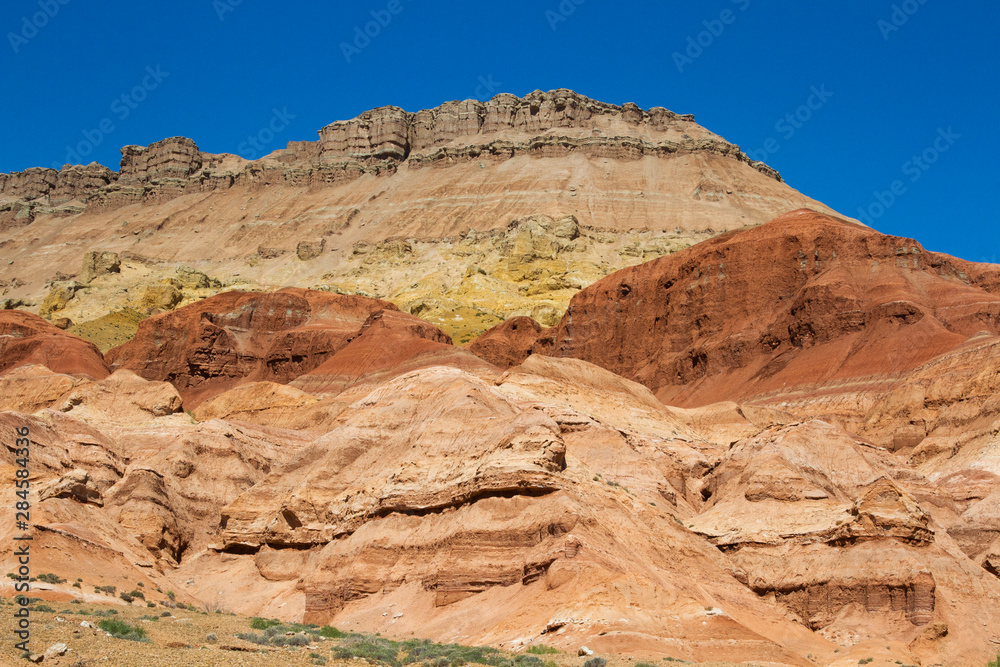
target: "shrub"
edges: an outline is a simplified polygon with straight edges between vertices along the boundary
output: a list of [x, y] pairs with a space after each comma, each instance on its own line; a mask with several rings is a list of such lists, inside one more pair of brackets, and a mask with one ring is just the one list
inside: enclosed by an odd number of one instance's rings
[[145, 629], [139, 626], [133, 626], [123, 621], [115, 619], [103, 619], [98, 624], [99, 628], [116, 638], [140, 642], [148, 642], [149, 640]]
[[128, 594], [134, 598], [145, 600], [145, 598], [144, 594], [140, 591], [136, 589], [130, 592]]
[[70, 601], [71, 604], [82, 604], [82, 600], [79, 599], [79, 598], [75, 598]]
[[109, 595], [115, 595], [116, 591], [116, 587], [111, 585], [105, 586], [95, 586], [95, 592], [101, 592], [105, 593]]
[[607, 661], [603, 658], [599, 657], [595, 657], [588, 660], [584, 663], [583, 667], [606, 667]]
[[347, 639], [339, 646], [333, 649], [334, 658], [345, 660], [355, 658], [363, 658], [368, 661], [383, 665], [388, 665], [392, 667], [401, 667], [401, 663], [397, 656], [399, 652], [399, 644], [387, 639], [369, 636], [362, 636]]
[[640, 663], [635, 663], [634, 667], [655, 667], [652, 663], [644, 662], [638, 662]]
[[147, 608], [155, 608], [155, 603], [151, 601], [147, 601], [146, 604]]
[[553, 654], [560, 653], [559, 649], [549, 646], [540, 644], [538, 645], [533, 645], [527, 649], [527, 653], [538, 655]]
[[264, 630], [270, 627], [282, 625], [280, 621], [271, 619], [266, 619], [258, 617], [252, 617], [250, 624], [251, 628], [257, 630]]
[[265, 645], [269, 643], [269, 639], [263, 635], [259, 635], [251, 632], [252, 633], [238, 633], [234, 636], [242, 640], [257, 644]]
[[81, 583], [79, 582], [75, 582], [71, 585], [74, 587], [79, 588], [77, 589], [82, 589]]
[[67, 580], [54, 574], [48, 573], [46, 574], [42, 574], [37, 577], [38, 581], [53, 584], [58, 584], [65, 583]]
[[992, 661], [987, 664], [987, 667], [1000, 667], [1000, 653], [998, 653], [996, 659]]
[[297, 634], [286, 638], [288, 645], [297, 646], [304, 646], [310, 643], [308, 638], [302, 634]]
[[32, 607], [32, 611], [39, 612], [49, 612], [53, 613], [56, 611], [51, 607], [47, 605], [41, 604], [36, 606]]
[[134, 599], [132, 595], [128, 593], [122, 592], [119, 596], [121, 599], [127, 603], [131, 603]]
[[160, 617], [163, 618], [172, 616], [171, 612], [167, 611], [164, 611], [160, 613]]
[[323, 637], [328, 638], [334, 638], [338, 639], [347, 636], [345, 633], [331, 626], [327, 625], [319, 629], [318, 634]]
[[214, 633], [208, 633], [205, 640], [211, 643], [214, 643], [218, 641], [218, 637], [216, 633], [212, 632]]

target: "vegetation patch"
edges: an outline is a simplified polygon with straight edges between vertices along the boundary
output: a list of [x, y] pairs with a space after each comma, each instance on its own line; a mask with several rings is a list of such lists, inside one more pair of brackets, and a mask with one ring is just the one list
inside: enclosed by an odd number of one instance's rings
[[139, 642], [150, 642], [145, 629], [139, 626], [134, 626], [117, 619], [102, 619], [98, 624], [99, 628], [110, 634], [116, 638]]

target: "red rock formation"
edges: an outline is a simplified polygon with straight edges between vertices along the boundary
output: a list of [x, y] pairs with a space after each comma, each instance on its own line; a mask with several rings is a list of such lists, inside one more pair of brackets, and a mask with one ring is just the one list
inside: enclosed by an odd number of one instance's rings
[[[559, 325], [541, 336], [532, 349], [554, 356], [570, 356], [590, 361], [652, 388], [660, 399], [675, 405], [699, 405], [721, 400], [743, 400], [769, 393], [811, 388], [822, 382], [878, 378], [890, 379], [956, 347], [980, 331], [1000, 332], [1000, 297], [971, 284], [957, 262], [944, 255], [926, 252], [913, 240], [884, 235], [852, 223], [802, 209], [760, 227], [720, 236], [681, 252], [612, 274], [579, 293]], [[476, 346], [483, 350], [492, 344], [487, 338]], [[524, 350], [503, 353], [514, 357]]]
[[521, 316], [512, 318], [490, 329], [469, 345], [469, 350], [490, 363], [502, 368], [509, 368], [524, 362], [531, 353], [534, 345], [544, 328], [531, 318]]
[[[271, 293], [225, 292], [175, 311], [143, 320], [135, 339], [108, 352], [107, 358], [112, 367], [129, 369], [147, 379], [172, 382], [184, 398], [188, 408], [244, 382], [265, 381], [286, 383], [305, 375], [296, 385], [310, 392], [337, 392], [367, 375], [399, 372], [456, 358], [457, 365], [484, 366], [475, 356], [451, 346], [449, 337], [431, 324], [399, 312], [394, 305], [381, 300], [293, 288]], [[404, 362], [420, 355], [429, 355], [423, 364], [408, 367]]]
[[431, 366], [450, 366], [466, 369], [489, 369], [490, 366], [468, 351], [453, 346], [450, 337], [433, 325], [406, 314], [386, 310], [371, 315], [352, 341], [316, 368], [297, 377], [291, 384], [295, 387], [310, 393], [338, 393], [348, 387], [362, 382], [377, 383], [410, 371]]
[[98, 348], [92, 343], [67, 333], [35, 315], [18, 310], [0, 311], [0, 373], [21, 366], [32, 364], [44, 365], [53, 372], [74, 375], [84, 375], [101, 380], [110, 373]]

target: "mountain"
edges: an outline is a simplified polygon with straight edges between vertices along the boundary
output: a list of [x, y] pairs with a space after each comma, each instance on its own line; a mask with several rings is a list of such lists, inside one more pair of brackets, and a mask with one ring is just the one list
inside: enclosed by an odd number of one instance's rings
[[[994, 657], [1000, 640], [1000, 269], [927, 251], [916, 240], [884, 235], [809, 200], [685, 115], [601, 104], [565, 91], [449, 104], [413, 115], [388, 106], [324, 128], [316, 143], [301, 142], [256, 161], [202, 154], [186, 139], [126, 149], [120, 173], [94, 166], [30, 171], [3, 179], [6, 302], [0, 312], [0, 430], [7, 492], [13, 497], [19, 432], [31, 438], [32, 595], [54, 604], [73, 600], [231, 612], [398, 638], [493, 646], [517, 653], [554, 647], [566, 666], [588, 650], [620, 662], [678, 660], [785, 665], [981, 665]], [[0, 526], [0, 562], [16, 568], [15, 524]], [[262, 647], [233, 635], [204, 655], [221, 657]], [[81, 659], [100, 660], [99, 650], [66, 635]], [[305, 658], [291, 648], [266, 654], [276, 665]], [[153, 644], [148, 654], [169, 662], [171, 646]], [[107, 596], [108, 590], [143, 592], [137, 601]]]
[[[524, 96], [501, 94], [488, 101], [451, 102], [415, 113], [387, 106], [321, 128], [317, 142], [298, 141], [257, 160], [202, 153], [191, 139], [175, 137], [144, 147], [124, 146], [118, 173], [96, 164], [0, 174], [0, 243], [11, 263], [0, 266], [2, 296], [45, 316], [70, 318], [74, 331], [107, 349], [134, 333], [137, 317], [197, 300], [225, 288], [319, 287], [384, 299], [439, 326], [462, 343], [512, 315], [528, 315], [554, 325], [574, 292], [619, 268], [674, 251], [723, 231], [759, 224], [796, 207], [833, 212], [790, 188], [769, 166], [750, 160], [739, 148], [696, 124], [692, 116], [597, 102], [564, 89]], [[219, 281], [218, 286], [178, 284], [176, 269], [195, 269]], [[87, 269], [88, 254], [115, 254], [116, 270], [102, 273]]]

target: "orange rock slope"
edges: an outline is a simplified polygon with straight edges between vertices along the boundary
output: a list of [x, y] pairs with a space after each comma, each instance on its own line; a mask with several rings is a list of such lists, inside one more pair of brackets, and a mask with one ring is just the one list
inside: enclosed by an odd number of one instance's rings
[[[802, 665], [874, 658], [913, 664], [980, 664], [992, 655], [1000, 622], [1000, 525], [995, 520], [1000, 477], [995, 433], [997, 376], [994, 296], [973, 284], [974, 268], [852, 224], [801, 212], [611, 277], [580, 294], [563, 323], [552, 332], [516, 319], [474, 347], [486, 360], [453, 345], [441, 331], [378, 300], [298, 289], [267, 293], [228, 292], [146, 320], [135, 340], [108, 353], [109, 375], [29, 363], [60, 358], [24, 356], [0, 377], [0, 434], [28, 425], [33, 441], [37, 567], [84, 585], [40, 583], [37, 595], [60, 601], [108, 585], [175, 591], [183, 601], [250, 614], [333, 624], [344, 629], [525, 649], [535, 643], [636, 656]], [[28, 348], [60, 337], [16, 312], [0, 312]], [[703, 373], [678, 374], [688, 349], [704, 351]], [[704, 404], [697, 407], [667, 407], [652, 390]], [[0, 561], [13, 559], [9, 526], [0, 535]], [[14, 465], [13, 450], [4, 449], [5, 470]], [[61, 331], [64, 347], [80, 342]]]

